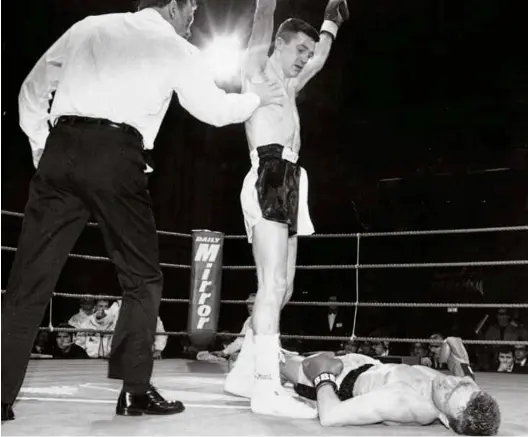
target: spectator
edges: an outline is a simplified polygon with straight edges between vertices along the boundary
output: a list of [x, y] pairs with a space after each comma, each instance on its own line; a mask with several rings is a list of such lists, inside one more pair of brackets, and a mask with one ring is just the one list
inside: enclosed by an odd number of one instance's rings
[[[437, 333], [430, 335], [430, 339], [434, 341], [430, 343], [429, 348], [429, 353], [430, 367], [439, 370], [446, 367], [444, 363], [440, 363], [440, 354], [444, 338], [442, 334]], [[428, 365], [428, 363], [425, 359], [420, 363], [423, 365]]]
[[498, 360], [499, 364], [497, 372], [506, 373], [510, 373], [513, 371], [514, 363], [514, 349], [510, 346], [503, 346], [498, 351]]
[[513, 369], [513, 373], [519, 373], [528, 374], [528, 349], [526, 345], [517, 345], [514, 347], [515, 355], [515, 361]]
[[[108, 358], [111, 350], [112, 334], [93, 333], [88, 331], [86, 332], [79, 332], [77, 335], [76, 343], [85, 350], [90, 358]], [[88, 330], [95, 330], [114, 331], [116, 318], [113, 313], [109, 311], [110, 302], [105, 299], [100, 299], [96, 301], [95, 312], [84, 321], [79, 329]]]
[[[314, 316], [310, 323], [310, 333], [320, 336], [350, 336], [350, 332], [347, 328], [348, 326], [345, 312], [339, 310], [337, 306], [332, 305], [328, 307], [326, 312], [319, 308], [316, 309], [317, 313], [314, 312]], [[310, 343], [311, 350], [328, 351], [326, 350], [335, 351], [337, 343], [333, 341], [315, 341]], [[328, 302], [337, 302], [337, 297], [333, 295], [328, 298]]]
[[47, 331], [39, 331], [36, 337], [31, 353], [39, 355], [52, 355], [53, 349], [52, 345], [49, 340], [49, 335]]
[[515, 323], [512, 322], [510, 314], [506, 308], [500, 308], [497, 312], [497, 322], [489, 327], [486, 332], [485, 337], [486, 340], [494, 340], [517, 341], [526, 339], [526, 333], [524, 329], [520, 327]]
[[[515, 323], [512, 322], [510, 314], [506, 308], [499, 308], [497, 312], [497, 321], [494, 325], [489, 326], [485, 334], [485, 340], [492, 341], [500, 340], [509, 341], [519, 341], [528, 340], [528, 336], [525, 328], [519, 326]], [[489, 368], [489, 361], [497, 363], [498, 357], [497, 355], [500, 348], [494, 347], [489, 347], [485, 349], [485, 363], [487, 360], [487, 368]]]
[[419, 358], [420, 362], [422, 362], [423, 358], [429, 357], [428, 356], [428, 347], [426, 347], [423, 343], [417, 342], [412, 345], [410, 353], [411, 356], [414, 356]]
[[[81, 347], [74, 343], [73, 338], [73, 333], [69, 332], [56, 332], [56, 342], [55, 347], [53, 351], [53, 358], [62, 359], [87, 359], [89, 358], [85, 350]], [[60, 324], [58, 328], [74, 328], [73, 326], [66, 324]]]
[[338, 353], [342, 354], [355, 353], [360, 353], [359, 350], [359, 344], [354, 340], [351, 339], [342, 345], [342, 350]]
[[94, 300], [89, 298], [82, 298], [80, 301], [80, 310], [69, 319], [68, 324], [75, 328], [81, 329], [79, 328], [87, 318], [93, 314], [94, 310]]
[[377, 357], [382, 357], [389, 356], [389, 342], [385, 341], [380, 341], [382, 342], [375, 342], [371, 345], [374, 351], [374, 356]]
[[358, 350], [358, 353], [363, 354], [369, 356], [374, 356], [375, 354], [375, 352], [370, 342], [365, 341], [365, 342], [362, 343]]
[[251, 317], [256, 296], [256, 293], [251, 293], [246, 300], [247, 306], [247, 310], [249, 315], [244, 323], [242, 328], [240, 332], [240, 336], [230, 343], [224, 347], [224, 349], [220, 351], [214, 351], [210, 353], [216, 357], [225, 358], [232, 357], [232, 363], [236, 360], [236, 356], [241, 349], [247, 329], [250, 327]]

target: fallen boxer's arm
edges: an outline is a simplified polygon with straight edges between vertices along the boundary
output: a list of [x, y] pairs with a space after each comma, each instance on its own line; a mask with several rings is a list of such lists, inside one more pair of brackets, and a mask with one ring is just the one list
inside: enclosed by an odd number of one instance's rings
[[399, 383], [388, 385], [378, 390], [343, 401], [340, 401], [331, 384], [323, 386], [317, 390], [317, 399], [320, 422], [322, 426], [352, 426], [382, 423], [426, 425], [436, 421], [438, 413], [425, 402], [421, 396], [416, 395], [404, 384]]

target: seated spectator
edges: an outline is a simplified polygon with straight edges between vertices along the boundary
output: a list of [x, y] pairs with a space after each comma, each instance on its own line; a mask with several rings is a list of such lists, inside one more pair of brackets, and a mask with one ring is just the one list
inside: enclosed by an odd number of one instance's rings
[[506, 373], [510, 373], [513, 371], [514, 363], [514, 349], [510, 346], [502, 346], [498, 351], [498, 358], [499, 364], [497, 372]]
[[365, 341], [365, 342], [362, 343], [358, 350], [358, 353], [363, 354], [369, 356], [374, 356], [375, 354], [375, 352], [370, 342]]
[[338, 353], [339, 355], [343, 354], [354, 353], [361, 353], [357, 350], [359, 350], [359, 344], [354, 340], [350, 339], [342, 345], [341, 349]]
[[39, 331], [36, 337], [31, 353], [39, 355], [52, 355], [53, 351], [53, 347], [49, 339], [49, 335], [47, 331]]
[[417, 342], [412, 345], [410, 353], [411, 356], [415, 356], [416, 357], [422, 362], [422, 361], [426, 362], [427, 361], [422, 359], [429, 357], [427, 356], [429, 351], [428, 347], [424, 344], [420, 342]]
[[[83, 348], [90, 358], [108, 358], [111, 350], [112, 334], [92, 333], [88, 331], [86, 332], [78, 332], [76, 340], [76, 344]], [[95, 313], [88, 317], [81, 325], [79, 329], [88, 330], [96, 330], [113, 331], [115, 328], [115, 316], [109, 310], [110, 302], [105, 299], [99, 299], [96, 303]]]
[[80, 307], [79, 312], [75, 314], [69, 319], [68, 324], [75, 328], [79, 329], [82, 324], [87, 318], [93, 314], [94, 310], [94, 301], [95, 300], [91, 299], [84, 298], [80, 300]]
[[515, 361], [513, 369], [513, 373], [519, 373], [528, 374], [528, 349], [526, 345], [514, 345], [515, 357]]
[[232, 355], [237, 354], [241, 350], [245, 335], [247, 331], [250, 326], [251, 321], [251, 317], [256, 296], [256, 293], [251, 293], [246, 300], [247, 306], [248, 316], [244, 323], [239, 336], [220, 351], [212, 351], [211, 355], [222, 358], [228, 358]]
[[[89, 358], [85, 350], [81, 347], [74, 343], [73, 338], [73, 333], [69, 332], [56, 332], [56, 344], [53, 351], [53, 358], [62, 359], [87, 359]], [[73, 326], [66, 324], [60, 324], [58, 328], [74, 328]]]
[[390, 355], [389, 350], [389, 344], [386, 340], [381, 342], [376, 342], [372, 345], [374, 352], [374, 356], [377, 357], [383, 357], [388, 356]]
[[[485, 340], [523, 341], [528, 340], [528, 334], [525, 328], [519, 325], [514, 321], [513, 321], [507, 308], [499, 308], [497, 312], [497, 322], [489, 327], [486, 331], [484, 336]], [[498, 358], [497, 355], [501, 347], [493, 346], [484, 349], [484, 354], [488, 356], [484, 360], [484, 361], [496, 363]]]
[[429, 354], [429, 362], [426, 360], [421, 360], [421, 364], [438, 370], [446, 367], [444, 363], [440, 363], [440, 354], [444, 337], [438, 333], [430, 335], [430, 339], [435, 341], [430, 343], [429, 348], [430, 353]]

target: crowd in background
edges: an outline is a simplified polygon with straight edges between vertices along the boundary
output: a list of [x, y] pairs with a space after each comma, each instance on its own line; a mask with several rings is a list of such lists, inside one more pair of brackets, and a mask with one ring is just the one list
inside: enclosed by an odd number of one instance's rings
[[[70, 328], [73, 332], [39, 332], [32, 351], [33, 358], [98, 358], [107, 359], [110, 353], [112, 338], [112, 333], [90, 332], [96, 330], [113, 331], [119, 317], [120, 301], [112, 303], [107, 299], [81, 299], [78, 311], [58, 326], [62, 328]], [[446, 336], [454, 335], [450, 332], [428, 334], [429, 341], [421, 343], [404, 343], [397, 346], [385, 341], [357, 341], [353, 338], [343, 342], [282, 339], [282, 348], [306, 355], [315, 351], [331, 350], [339, 354], [352, 353], [359, 353], [385, 360], [403, 357], [404, 362], [423, 365], [440, 370], [446, 369], [439, 359], [442, 342]], [[250, 325], [255, 294], [253, 292], [246, 301], [248, 314], [245, 319], [241, 318], [238, 322], [241, 329], [238, 337], [226, 336], [221, 332], [207, 350], [197, 350], [186, 337], [173, 336], [169, 340], [177, 343], [171, 354], [165, 356], [164, 352], [169, 338], [165, 333], [163, 321], [158, 316], [157, 333], [153, 347], [153, 356], [157, 359], [164, 357], [177, 357], [210, 362], [234, 362], [241, 348], [243, 336]], [[508, 346], [482, 345], [467, 345], [472, 367], [477, 371], [494, 371], [504, 373], [528, 373], [528, 347], [524, 345]], [[528, 341], [528, 330], [520, 317], [513, 317], [509, 310], [500, 307], [496, 312], [496, 320], [487, 324], [478, 338], [487, 340]], [[352, 321], [349, 314], [339, 310], [338, 306], [331, 304], [336, 301], [336, 296], [330, 296], [328, 307], [319, 307], [320, 319], [314, 321], [320, 336], [352, 336]], [[377, 338], [390, 337], [382, 327], [368, 333], [368, 337]]]
[[[117, 301], [111, 304], [109, 299], [101, 299], [95, 300], [82, 298], [80, 302], [79, 311], [71, 316], [67, 321], [59, 324], [57, 328], [64, 328], [72, 331], [61, 331], [51, 334], [46, 331], [39, 332], [35, 340], [32, 352], [32, 358], [61, 358], [68, 359], [108, 358], [111, 350], [112, 334], [104, 332], [93, 332], [97, 331], [113, 331], [118, 321], [121, 301]], [[157, 334], [153, 346], [153, 355], [154, 359], [160, 359], [166, 346], [168, 337], [162, 334]], [[156, 332], [161, 333], [165, 332], [163, 323], [158, 316]]]

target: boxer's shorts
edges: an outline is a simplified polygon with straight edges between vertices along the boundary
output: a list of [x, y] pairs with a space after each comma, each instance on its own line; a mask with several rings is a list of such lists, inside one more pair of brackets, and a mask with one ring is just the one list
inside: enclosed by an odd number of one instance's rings
[[263, 218], [288, 225], [289, 236], [298, 235], [309, 235], [314, 233], [314, 228], [309, 214], [308, 201], [308, 178], [305, 170], [297, 164], [298, 154], [289, 149], [277, 144], [273, 144], [259, 147], [252, 151], [250, 155], [252, 166], [244, 180], [240, 196], [247, 236], [250, 243], [252, 242], [252, 229]]

